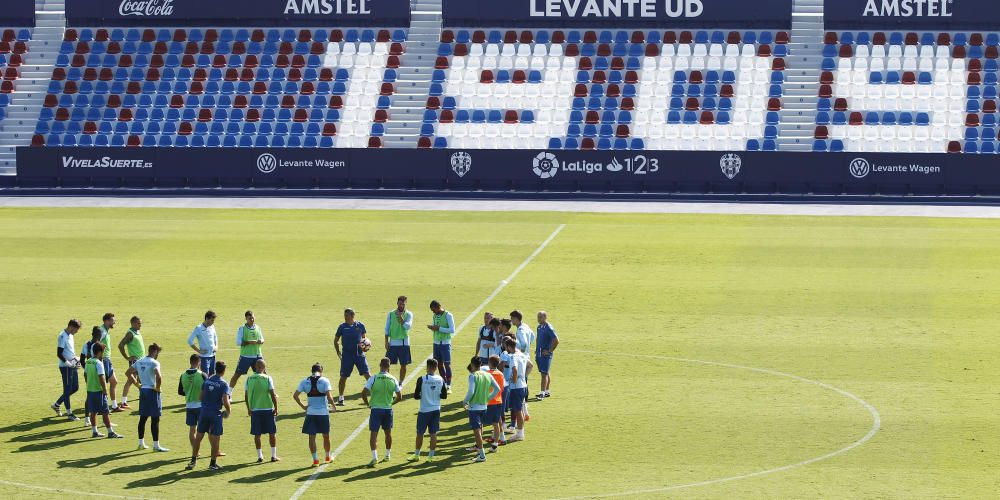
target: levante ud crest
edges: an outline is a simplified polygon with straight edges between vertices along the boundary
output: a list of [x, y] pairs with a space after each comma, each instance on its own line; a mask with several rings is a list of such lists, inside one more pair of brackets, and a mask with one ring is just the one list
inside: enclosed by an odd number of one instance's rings
[[453, 171], [460, 177], [464, 177], [471, 170], [472, 158], [470, 154], [466, 152], [456, 152], [451, 157], [451, 166]]

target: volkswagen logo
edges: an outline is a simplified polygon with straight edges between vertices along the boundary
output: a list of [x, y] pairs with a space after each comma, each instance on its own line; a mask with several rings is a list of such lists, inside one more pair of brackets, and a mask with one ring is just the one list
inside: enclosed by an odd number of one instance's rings
[[277, 161], [276, 157], [272, 154], [268, 153], [264, 153], [259, 156], [256, 162], [257, 167], [260, 172], [267, 174], [271, 173], [275, 171], [277, 167]]
[[870, 173], [871, 167], [869, 161], [863, 158], [856, 158], [850, 162], [849, 169], [852, 176], [859, 179], [866, 177]]

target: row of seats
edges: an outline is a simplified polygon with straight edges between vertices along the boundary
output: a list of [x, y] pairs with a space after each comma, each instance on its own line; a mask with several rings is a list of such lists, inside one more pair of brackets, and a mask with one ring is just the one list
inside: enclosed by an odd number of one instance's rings
[[342, 82], [280, 81], [266, 82], [262, 81], [252, 82], [247, 81], [231, 82], [193, 82], [177, 81], [172, 83], [168, 81], [95, 82], [84, 81], [83, 83], [52, 81], [48, 88], [49, 94], [56, 94], [137, 95], [164, 97], [169, 94], [214, 95], [230, 95], [234, 94], [247, 95], [283, 95], [347, 95], [349, 88], [370, 89], [371, 94], [388, 96], [394, 94], [395, 88], [394, 83], [364, 80], [350, 84]]
[[494, 44], [456, 45], [441, 43], [436, 54], [440, 57], [456, 56], [483, 57], [543, 57], [547, 56], [562, 57], [669, 57], [682, 58], [705, 57], [748, 57], [756, 55], [763, 57], [786, 57], [788, 53], [787, 46], [763, 44], [759, 45], [749, 44], [680, 45], [638, 44], [582, 44], [552, 45], [507, 44], [502, 46]]
[[395, 82], [398, 76], [396, 69], [386, 69], [382, 74], [370, 68], [356, 68], [353, 75], [346, 69], [323, 68], [318, 70], [314, 68], [275, 68], [245, 67], [241, 70], [236, 68], [199, 68], [192, 70], [188, 68], [172, 69], [174, 68], [152, 69], [116, 67], [91, 68], [55, 68], [52, 75], [52, 80], [57, 82], [68, 81], [120, 81], [171, 81], [190, 82], [221, 81], [234, 82], [238, 81], [251, 82], [257, 81], [266, 82], [303, 81], [337, 82], [346, 84], [355, 81], [376, 81]]
[[367, 147], [372, 148], [380, 148], [384, 145], [381, 137], [339, 138], [327, 136], [240, 136], [228, 135], [221, 137], [216, 135], [208, 136], [169, 136], [133, 135], [125, 136], [87, 135], [79, 136], [71, 135], [59, 136], [55, 135], [51, 136], [35, 135], [32, 139], [32, 147], [80, 146], [85, 147], [248, 147], [299, 148]]
[[936, 33], [930, 32], [919, 33], [913, 32], [892, 32], [887, 35], [885, 32], [842, 32], [830, 31], [825, 34], [824, 41], [826, 45], [844, 44], [849, 45], [903, 45], [912, 46], [916, 45], [961, 46], [996, 46], [1000, 45], [1000, 33], [988, 33], [984, 34], [979, 32], [967, 33], [961, 32], [952, 34], [947, 32]]
[[[242, 42], [267, 43], [290, 42], [403, 42], [406, 38], [406, 30], [340, 29], [301, 29], [297, 30], [289, 29], [282, 30], [274, 29], [208, 29], [196, 28], [188, 29], [178, 28], [173, 30], [165, 29], [113, 29], [69, 28], [64, 33], [64, 41], [75, 42], [143, 42], [147, 43], [162, 42], [221, 42], [225, 43]], [[13, 41], [5, 30], [3, 41]]]
[[707, 44], [739, 43], [756, 44], [787, 44], [789, 40], [788, 32], [782, 31], [776, 33], [769, 31], [760, 32], [750, 31], [745, 32], [701, 31], [644, 31], [604, 30], [600, 31], [558, 30], [523, 30], [519, 32], [514, 30], [500, 31], [468, 30], [464, 29], [454, 30], [449, 29], [443, 31], [440, 39], [441, 43], [475, 43], [508, 44], [519, 43], [523, 44], [602, 43], [622, 43]]

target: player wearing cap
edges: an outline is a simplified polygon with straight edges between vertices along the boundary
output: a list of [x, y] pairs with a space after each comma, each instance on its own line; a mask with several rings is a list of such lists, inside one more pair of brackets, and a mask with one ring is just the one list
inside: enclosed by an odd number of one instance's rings
[[[210, 310], [205, 313], [203, 321], [193, 329], [187, 340], [188, 345], [200, 356], [201, 367], [201, 371], [210, 376], [215, 373], [216, 354], [218, 347], [218, 336], [214, 326], [217, 316], [214, 311]], [[197, 346], [194, 344], [197, 340]]]
[[194, 445], [198, 423], [200, 419], [201, 407], [201, 389], [204, 383], [208, 379], [208, 375], [200, 370], [200, 356], [197, 354], [192, 354], [189, 359], [190, 363], [190, 368], [183, 373], [180, 377], [178, 388], [178, 394], [185, 397], [186, 417], [186, 424], [189, 428], [189, 441], [192, 446]]
[[64, 405], [67, 419], [71, 421], [80, 420], [72, 412], [70, 397], [79, 390], [77, 369], [79, 365], [79, 361], [76, 355], [74, 337], [81, 327], [81, 323], [75, 319], [71, 319], [64, 330], [58, 335], [56, 352], [59, 360], [58, 365], [62, 382], [62, 394], [51, 407], [58, 416], [62, 414], [58, 406]]
[[85, 365], [85, 370], [87, 393], [87, 398], [85, 410], [89, 418], [93, 438], [105, 437], [98, 430], [96, 420], [97, 414], [101, 414], [108, 432], [107, 437], [112, 439], [124, 437], [115, 432], [110, 421], [107, 394], [107, 385], [104, 370], [104, 364], [103, 360], [105, 348], [99, 341], [100, 336], [96, 335], [98, 342], [91, 349], [91, 354]]
[[[311, 369], [311, 375], [301, 381], [293, 395], [295, 402], [306, 412], [301, 433], [308, 435], [309, 447], [313, 460], [312, 466], [319, 466], [316, 441], [316, 434], [323, 434], [326, 463], [331, 463], [333, 460], [329, 435], [330, 429], [330, 408], [337, 412], [332, 395], [332, 386], [328, 378], [322, 376], [324, 367], [319, 363], [315, 363]], [[299, 398], [304, 392], [308, 397], [306, 405]]]
[[[141, 333], [142, 321], [138, 316], [133, 316], [130, 320], [130, 328], [118, 344], [119, 353], [126, 359], [129, 368], [146, 354], [145, 344]], [[129, 389], [133, 383], [131, 380], [126, 380], [122, 393], [120, 407], [127, 409], [131, 408], [128, 404], [128, 395]]]
[[160, 364], [157, 359], [161, 349], [156, 343], [149, 346], [147, 356], [136, 361], [126, 372], [126, 376], [133, 385], [140, 386], [138, 436], [138, 449], [148, 449], [144, 439], [145, 433], [145, 425], [147, 420], [151, 421], [151, 432], [153, 439], [153, 449], [157, 452], [165, 452], [170, 450], [161, 446], [159, 440], [159, 423], [162, 413], [161, 388], [162, 378], [160, 368]]
[[389, 461], [391, 457], [393, 418], [392, 405], [402, 399], [402, 389], [398, 381], [388, 373], [391, 363], [389, 357], [382, 359], [380, 363], [380, 372], [368, 380], [362, 392], [362, 399], [371, 409], [369, 421], [370, 443], [372, 458], [367, 467], [375, 467], [378, 462], [377, 441], [379, 430], [382, 429], [385, 433], [385, 441], [386, 451], [383, 461]]
[[250, 419], [250, 432], [254, 437], [257, 454], [257, 463], [264, 463], [261, 441], [261, 434], [268, 434], [271, 451], [271, 463], [280, 461], [276, 449], [276, 419], [278, 412], [278, 399], [275, 392], [273, 379], [266, 372], [266, 363], [262, 358], [255, 361], [254, 372], [246, 381], [245, 385], [247, 412]]
[[411, 357], [409, 333], [413, 325], [413, 314], [405, 308], [408, 300], [406, 296], [398, 296], [397, 301], [397, 308], [388, 313], [385, 326], [385, 338], [386, 356], [392, 364], [400, 364], [399, 380], [405, 380], [407, 367], [411, 362]]
[[485, 462], [486, 458], [483, 444], [482, 427], [484, 422], [489, 401], [493, 399], [502, 392], [500, 387], [492, 376], [481, 369], [478, 356], [475, 356], [466, 367], [470, 374], [468, 378], [469, 386], [463, 404], [469, 414], [469, 424], [475, 438], [475, 448], [477, 455], [472, 462]]
[[428, 463], [433, 461], [436, 452], [437, 436], [440, 427], [441, 405], [441, 399], [447, 398], [448, 393], [442, 378], [436, 374], [438, 363], [435, 359], [428, 359], [426, 363], [427, 374], [417, 380], [414, 398], [420, 401], [420, 408], [418, 413], [416, 427], [417, 432], [414, 452], [407, 460], [413, 462], [419, 461], [420, 457], [424, 434], [429, 431], [430, 437], [430, 446], [427, 458]]
[[230, 381], [230, 387], [235, 388], [238, 381], [241, 376], [247, 374], [251, 369], [255, 367], [256, 362], [263, 359], [261, 349], [261, 347], [264, 342], [264, 337], [260, 325], [256, 324], [254, 313], [250, 310], [245, 311], [245, 319], [246, 323], [239, 328], [236, 335], [236, 341], [237, 345], [240, 349], [240, 355], [237, 367]]
[[222, 469], [217, 463], [223, 430], [223, 420], [228, 417], [231, 411], [230, 400], [230, 387], [227, 382], [222, 379], [226, 371], [226, 362], [219, 361], [215, 363], [214, 375], [204, 382], [201, 391], [201, 400], [202, 406], [195, 440], [192, 446], [192, 458], [185, 470], [191, 470], [195, 467], [201, 443], [206, 433], [208, 434], [211, 447], [211, 461], [209, 469], [215, 471]]
[[[339, 386], [338, 384], [339, 394], [337, 405], [344, 405], [344, 394], [347, 380], [355, 368], [367, 381], [370, 377], [370, 372], [362, 345], [363, 340], [367, 342], [366, 329], [363, 323], [355, 320], [355, 313], [353, 309], [347, 308], [344, 312], [344, 322], [338, 328], [335, 335], [334, 346], [338, 356], [341, 360]], [[370, 342], [364, 345], [370, 346]], [[343, 342], [343, 349], [340, 347]]]
[[445, 381], [447, 387], [450, 389], [452, 381], [451, 360], [451, 343], [456, 331], [453, 314], [443, 309], [441, 305], [437, 300], [433, 300], [430, 304], [430, 308], [433, 314], [432, 320], [432, 324], [426, 327], [433, 332], [433, 359], [437, 360], [439, 364], [439, 373]]
[[554, 352], [559, 344], [559, 339], [554, 329], [548, 321], [547, 314], [544, 310], [537, 313], [537, 319], [539, 324], [537, 329], [538, 335], [538, 341], [536, 345], [535, 359], [538, 370], [541, 375], [541, 386], [539, 394], [535, 397], [540, 400], [544, 398], [550, 397], [550, 389], [551, 379], [550, 370]]

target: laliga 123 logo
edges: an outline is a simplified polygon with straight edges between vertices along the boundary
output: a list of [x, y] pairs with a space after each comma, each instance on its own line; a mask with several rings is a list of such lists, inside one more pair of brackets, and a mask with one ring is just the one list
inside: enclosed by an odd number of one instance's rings
[[256, 162], [257, 167], [260, 172], [267, 174], [273, 173], [277, 167], [277, 158], [273, 154], [269, 153], [264, 153], [259, 156]]
[[742, 160], [740, 156], [733, 153], [723, 155], [720, 159], [720, 167], [722, 172], [728, 179], [732, 180], [741, 172]]
[[451, 157], [451, 165], [452, 169], [459, 177], [463, 177], [471, 171], [472, 162], [472, 158], [470, 154], [466, 152], [456, 152]]
[[553, 177], [558, 173], [559, 167], [559, 163], [555, 155], [547, 152], [537, 154], [533, 161], [533, 172], [542, 179], [548, 179]]
[[866, 177], [871, 172], [871, 166], [868, 160], [863, 158], [856, 158], [849, 163], [849, 170], [852, 176], [859, 179]]

